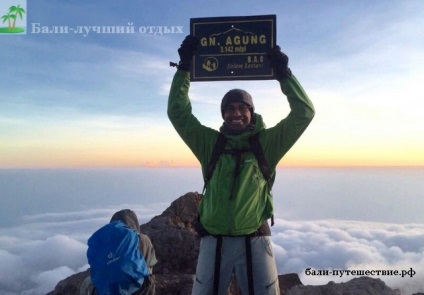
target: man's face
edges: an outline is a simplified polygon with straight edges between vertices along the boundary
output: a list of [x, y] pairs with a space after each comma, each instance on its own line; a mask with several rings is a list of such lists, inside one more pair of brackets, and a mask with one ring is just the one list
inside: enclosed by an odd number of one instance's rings
[[232, 130], [242, 130], [246, 128], [250, 124], [251, 118], [251, 112], [249, 108], [245, 103], [241, 102], [233, 102], [228, 105], [224, 110], [224, 120], [227, 126]]

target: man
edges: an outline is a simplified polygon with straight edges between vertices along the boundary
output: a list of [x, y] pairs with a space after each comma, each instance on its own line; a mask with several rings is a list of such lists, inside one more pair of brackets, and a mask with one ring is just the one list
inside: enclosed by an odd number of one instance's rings
[[[273, 214], [273, 204], [268, 184], [261, 172], [259, 163], [253, 153], [249, 151], [249, 138], [255, 134], [259, 134], [259, 142], [272, 176], [271, 183], [275, 178], [275, 168], [280, 160], [299, 138], [314, 116], [314, 107], [299, 83], [289, 70], [287, 57], [277, 45], [267, 56], [279, 82], [282, 91], [287, 97], [291, 110], [288, 116], [273, 127], [266, 129], [261, 116], [255, 113], [252, 97], [245, 90], [237, 89], [230, 90], [223, 98], [221, 104], [221, 114], [224, 121], [220, 131], [227, 138], [226, 149], [233, 150], [244, 150], [239, 156], [229, 153], [222, 154], [218, 160], [212, 176], [206, 185], [206, 190], [199, 205], [200, 224], [204, 229], [202, 234], [197, 268], [192, 293], [197, 295], [218, 294], [225, 295], [233, 273], [243, 294], [279, 294], [278, 277], [276, 265], [271, 246], [270, 231], [267, 221]], [[193, 114], [188, 94], [190, 83], [190, 66], [197, 44], [195, 37], [187, 36], [178, 51], [181, 60], [171, 86], [168, 104], [168, 115], [177, 132], [201, 163], [204, 177], [220, 132], [202, 125]]]

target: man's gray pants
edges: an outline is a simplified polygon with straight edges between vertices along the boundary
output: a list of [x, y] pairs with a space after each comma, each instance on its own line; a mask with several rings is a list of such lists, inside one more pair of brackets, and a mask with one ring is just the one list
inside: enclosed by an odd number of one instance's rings
[[[258, 237], [251, 237], [251, 242], [253, 277], [254, 295], [279, 295], [278, 275], [275, 260], [272, 249], [271, 240], [269, 236], [262, 236]], [[219, 291], [218, 295], [226, 295], [233, 272], [243, 295], [248, 295], [248, 278], [247, 273], [245, 237], [222, 237], [222, 244], [220, 270]], [[205, 236], [201, 240], [196, 273], [196, 277], [193, 286], [192, 295], [212, 295], [214, 287], [214, 275], [215, 255], [217, 238], [210, 236]]]

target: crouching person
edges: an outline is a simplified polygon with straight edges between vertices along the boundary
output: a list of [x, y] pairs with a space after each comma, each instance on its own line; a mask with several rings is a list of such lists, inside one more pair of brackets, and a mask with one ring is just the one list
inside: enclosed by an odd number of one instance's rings
[[137, 215], [131, 210], [125, 209], [115, 213], [112, 217], [109, 223], [98, 230], [89, 238], [88, 243], [87, 257], [90, 268], [90, 276], [85, 279], [80, 288], [80, 295], [86, 295], [154, 295], [155, 293], [155, 284], [152, 269], [157, 262], [153, 246], [148, 236], [141, 233]]

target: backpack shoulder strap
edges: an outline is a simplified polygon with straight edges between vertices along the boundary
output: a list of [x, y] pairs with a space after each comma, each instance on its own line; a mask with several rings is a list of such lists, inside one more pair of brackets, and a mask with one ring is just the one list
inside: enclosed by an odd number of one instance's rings
[[223, 152], [225, 148], [227, 141], [227, 139], [224, 134], [220, 132], [218, 136], [217, 140], [212, 151], [211, 157], [206, 170], [204, 180], [203, 194], [204, 194], [207, 184], [212, 176], [217, 162], [220, 156]]
[[[270, 170], [265, 158], [262, 147], [259, 141], [259, 131], [249, 138], [249, 143], [252, 150], [257, 160], [260, 167], [260, 169], [267, 183], [268, 188], [270, 195], [271, 193], [272, 186], [273, 184]], [[274, 215], [272, 215], [271, 218], [271, 226], [275, 225], [274, 224]]]
[[249, 138], [249, 143], [252, 150], [260, 166], [261, 171], [268, 184], [270, 189], [272, 184], [271, 181], [271, 175], [269, 167], [265, 159], [264, 153], [259, 141], [259, 133], [255, 133], [254, 135]]

